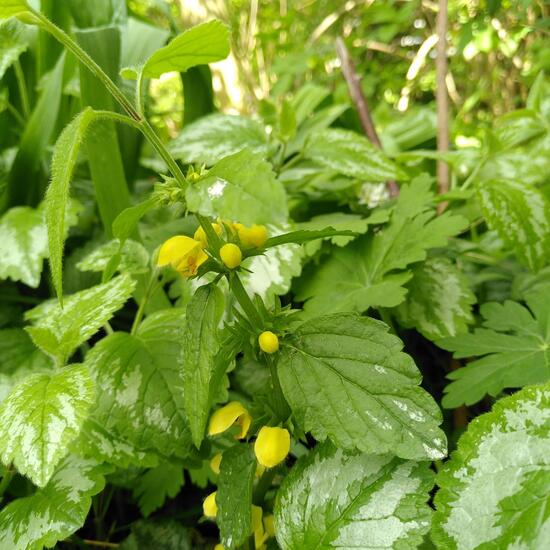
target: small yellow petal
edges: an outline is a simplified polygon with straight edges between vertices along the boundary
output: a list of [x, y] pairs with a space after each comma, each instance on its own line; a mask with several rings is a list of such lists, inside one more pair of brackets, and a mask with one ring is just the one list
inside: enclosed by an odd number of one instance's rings
[[[205, 247], [208, 245], [208, 242], [206, 234], [202, 226], [199, 226], [195, 233], [193, 238], [201, 243], [202, 246]], [[217, 223], [211, 223], [212, 227], [219, 237], [222, 233], [222, 227]]]
[[255, 224], [250, 227], [246, 227], [239, 223], [239, 227], [237, 229], [240, 242], [242, 243], [244, 247], [256, 247], [260, 248], [264, 245], [268, 238], [268, 233], [266, 227], [263, 225], [259, 225]]
[[241, 426], [241, 430], [236, 439], [241, 439], [245, 437], [250, 426], [252, 418], [248, 412], [241, 403], [235, 401], [229, 403], [223, 407], [214, 412], [210, 419], [208, 430], [210, 436], [222, 433], [231, 427], [235, 423]]
[[225, 550], [225, 547], [220, 543], [219, 543], [215, 545], [214, 550]]
[[277, 335], [270, 331], [265, 331], [260, 334], [258, 340], [260, 349], [264, 352], [270, 354], [277, 352], [279, 348], [279, 341]]
[[230, 269], [233, 269], [239, 266], [242, 260], [242, 253], [239, 247], [233, 243], [229, 243], [222, 246], [220, 250], [220, 256], [224, 265]]
[[269, 537], [274, 537], [275, 535], [274, 516], [272, 515], [267, 515], [265, 516], [264, 516], [263, 520], [265, 531]]
[[290, 449], [290, 434], [285, 428], [263, 426], [260, 430], [254, 446], [255, 455], [259, 463], [267, 468], [271, 468], [282, 462], [288, 454]]
[[262, 518], [263, 512], [262, 508], [254, 505], [252, 505], [251, 516], [252, 514], [252, 530], [254, 537], [255, 549], [258, 550], [264, 548], [264, 544], [268, 537], [267, 533], [265, 533]]
[[222, 459], [222, 453], [217, 453], [210, 461], [210, 467], [212, 471], [216, 474], [220, 474], [220, 466]]
[[194, 251], [200, 245], [194, 240], [189, 237], [180, 235], [172, 237], [163, 243], [159, 251], [157, 262], [158, 266], [170, 265], [175, 266], [180, 263], [183, 258]]
[[215, 491], [206, 497], [203, 503], [203, 512], [205, 517], [210, 518], [215, 518], [217, 514], [218, 510], [216, 500], [216, 496], [217, 492]]

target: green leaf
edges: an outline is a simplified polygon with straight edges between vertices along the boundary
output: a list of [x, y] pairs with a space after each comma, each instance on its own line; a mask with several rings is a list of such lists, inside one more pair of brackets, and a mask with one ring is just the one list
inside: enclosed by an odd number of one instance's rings
[[195, 547], [192, 545], [190, 533], [179, 521], [168, 519], [157, 519], [155, 520], [139, 521], [131, 525], [131, 534], [120, 546], [120, 550], [143, 550], [147, 549], [164, 550], [191, 550]]
[[26, 26], [15, 20], [5, 21], [0, 23], [0, 78], [1, 80], [6, 71], [19, 57], [28, 48], [29, 42], [29, 37], [26, 31]]
[[263, 155], [245, 149], [239, 153], [226, 157], [213, 166], [205, 176], [187, 188], [186, 195], [189, 209], [205, 216], [218, 217], [225, 219], [236, 220], [246, 225], [271, 223], [282, 224], [286, 222], [288, 215], [286, 194], [283, 186], [276, 178], [270, 164], [264, 160]]
[[129, 239], [125, 241], [121, 248], [119, 240], [112, 240], [99, 246], [77, 263], [76, 266], [80, 271], [88, 271], [101, 272], [105, 270], [114, 256], [118, 254], [120, 249], [120, 261], [117, 268], [118, 272], [138, 274], [148, 271], [149, 254], [143, 245], [138, 242]]
[[69, 443], [76, 437], [93, 401], [94, 393], [94, 385], [85, 366], [75, 365], [51, 374], [37, 374], [29, 376], [25, 381], [16, 386], [0, 406], [0, 450], [2, 461], [6, 464], [13, 462], [20, 473], [27, 476], [41, 488], [48, 482], [60, 460], [67, 454]]
[[[190, 452], [191, 439], [184, 407], [184, 397], [182, 373], [178, 363], [184, 332], [184, 314], [182, 310], [173, 309], [160, 311], [148, 317], [140, 326], [135, 335], [119, 332], [110, 335], [99, 342], [88, 354], [85, 362], [96, 381], [98, 398], [91, 417], [106, 430], [105, 439], [109, 439], [109, 432], [142, 452], [152, 452], [164, 457], [175, 456], [184, 457]], [[112, 452], [118, 454], [116, 441], [112, 446]]]
[[142, 217], [150, 210], [156, 208], [159, 204], [157, 197], [151, 196], [146, 200], [136, 205], [127, 208], [120, 212], [112, 224], [112, 230], [114, 237], [118, 238], [119, 240], [124, 241], [132, 235]]
[[0, 19], [9, 18], [28, 11], [28, 6], [25, 0], [3, 0], [0, 4]]
[[403, 344], [396, 336], [389, 334], [385, 323], [353, 314], [334, 314], [310, 320], [296, 329], [289, 338], [284, 338], [277, 367], [283, 392], [299, 425], [319, 440], [329, 438], [340, 447], [378, 454], [390, 452], [402, 458], [423, 460], [444, 458], [446, 452], [445, 434], [437, 427], [441, 422], [441, 413], [431, 396], [419, 386], [421, 376], [411, 357], [401, 351]]
[[183, 467], [167, 462], [163, 462], [159, 466], [148, 470], [138, 478], [133, 487], [132, 493], [135, 500], [137, 500], [142, 514], [146, 517], [156, 510], [162, 507], [167, 497], [174, 498], [179, 492], [184, 483], [183, 471]]
[[91, 497], [103, 490], [105, 483], [104, 474], [109, 470], [95, 461], [69, 455], [59, 466], [47, 485], [30, 496], [17, 499], [8, 504], [0, 513], [0, 547], [12, 550], [41, 550], [45, 546], [49, 548], [68, 537], [79, 529], [84, 523], [91, 505]]
[[187, 307], [186, 314], [186, 329], [184, 335], [182, 354], [182, 364], [185, 408], [188, 418], [194, 444], [198, 449], [203, 439], [212, 403], [212, 384], [215, 373], [217, 354], [220, 348], [220, 337], [218, 331], [219, 324], [224, 311], [224, 295], [215, 284], [208, 284], [197, 289]]
[[293, 243], [302, 244], [313, 240], [327, 238], [329, 237], [342, 236], [352, 239], [358, 235], [350, 230], [337, 230], [334, 228], [329, 226], [319, 230], [299, 230], [272, 237], [268, 239], [264, 246], [266, 248], [277, 246], [282, 244]]
[[312, 133], [307, 141], [304, 153], [306, 158], [313, 160], [321, 165], [351, 177], [359, 178], [369, 182], [381, 182], [391, 179], [407, 179], [406, 174], [378, 148], [371, 144], [366, 137], [348, 130], [330, 128]]
[[458, 448], [436, 477], [440, 489], [435, 498], [436, 510], [432, 538], [439, 548], [452, 549], [467, 548], [527, 548], [535, 550], [547, 546], [550, 526], [550, 385], [528, 387], [496, 403], [492, 411], [473, 420], [458, 443]]
[[111, 318], [115, 311], [121, 308], [134, 291], [135, 283], [129, 275], [121, 275], [104, 284], [95, 286], [65, 297], [63, 309], [56, 300], [49, 300], [26, 312], [25, 317], [32, 322], [34, 326], [26, 328], [36, 344], [62, 364], [68, 358], [77, 347], [92, 336]]
[[447, 376], [454, 381], [445, 388], [446, 394], [442, 401], [443, 407], [454, 408], [462, 404], [470, 405], [479, 401], [488, 393], [496, 397], [504, 388], [517, 388], [525, 385], [545, 382], [550, 379], [550, 285], [541, 285], [525, 295], [528, 308], [514, 301], [482, 304], [480, 311], [483, 318], [483, 328], [477, 328], [471, 333], [441, 340], [437, 342], [440, 347], [454, 352], [454, 358], [460, 358], [478, 356], [479, 358], [452, 372]]
[[370, 455], [338, 449], [331, 444], [321, 444], [306, 456], [300, 459], [285, 479], [277, 494], [275, 510], [275, 520], [277, 541], [282, 549], [313, 548], [324, 550], [340, 548], [383, 549], [416, 549], [429, 529], [431, 520], [431, 510], [427, 502], [433, 483], [433, 475], [427, 462], [419, 463], [401, 460], [389, 455]]
[[477, 191], [482, 210], [488, 225], [498, 233], [500, 238], [513, 250], [520, 261], [534, 271], [538, 271], [550, 262], [550, 203], [541, 192], [534, 187], [514, 181], [501, 179], [481, 182], [477, 187]]
[[62, 263], [64, 243], [66, 235], [65, 219], [69, 201], [69, 188], [72, 176], [78, 157], [78, 153], [90, 123], [97, 117], [91, 108], [86, 108], [63, 130], [54, 147], [51, 170], [52, 175], [50, 184], [46, 193], [45, 202], [45, 217], [48, 230], [48, 241], [50, 257], [50, 265], [53, 281], [60, 303], [63, 303], [62, 274]]
[[258, 122], [246, 117], [216, 113], [201, 118], [185, 127], [179, 135], [169, 145], [170, 152], [177, 158], [186, 163], [203, 163], [210, 166], [227, 156], [232, 155], [246, 148], [256, 153], [266, 154], [268, 148], [267, 135], [263, 126]]
[[252, 532], [252, 520], [251, 515], [253, 483], [257, 465], [251, 445], [242, 444], [233, 447], [225, 451], [221, 462], [216, 499], [218, 507], [217, 521], [220, 531], [220, 539], [225, 548], [230, 549], [236, 548], [243, 544]]
[[176, 37], [166, 46], [153, 53], [145, 63], [143, 67], [143, 76], [147, 77], [158, 78], [164, 73], [173, 71], [184, 72], [194, 66], [206, 64], [222, 60], [228, 56], [230, 51], [229, 40], [229, 31], [226, 25], [217, 20], [214, 20], [194, 26]]
[[414, 267], [412, 280], [406, 285], [408, 292], [406, 300], [395, 310], [400, 323], [407, 328], [415, 328], [427, 338], [432, 340], [454, 336], [467, 330], [467, 325], [473, 321], [471, 309], [476, 300], [475, 295], [471, 292], [467, 279], [452, 262], [445, 258], [433, 257]]
[[294, 138], [296, 134], [297, 122], [296, 114], [292, 105], [288, 100], [283, 100], [278, 121], [277, 137], [285, 143]]

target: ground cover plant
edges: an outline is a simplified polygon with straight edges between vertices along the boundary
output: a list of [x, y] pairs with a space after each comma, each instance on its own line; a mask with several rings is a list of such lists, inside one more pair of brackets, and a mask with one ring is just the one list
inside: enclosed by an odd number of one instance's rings
[[540, 3], [412, 2], [205, 2], [205, 12], [194, 26], [178, 2], [0, 0], [0, 550], [58, 548], [308, 550], [338, 548], [541, 549], [550, 546], [550, 85], [548, 78], [548, 7]]

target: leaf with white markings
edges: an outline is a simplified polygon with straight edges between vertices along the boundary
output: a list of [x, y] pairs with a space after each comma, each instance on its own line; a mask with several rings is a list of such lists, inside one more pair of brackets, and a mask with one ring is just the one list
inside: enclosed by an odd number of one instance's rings
[[436, 510], [432, 535], [438, 548], [452, 549], [496, 548], [521, 548], [537, 550], [548, 546], [550, 526], [550, 385], [528, 387], [496, 403], [492, 411], [473, 420], [465, 434], [460, 438], [457, 449], [436, 477], [440, 489], [435, 498]]
[[85, 366], [75, 365], [51, 374], [37, 374], [29, 376], [25, 381], [16, 386], [0, 406], [0, 454], [5, 465], [13, 462], [20, 473], [27, 476], [37, 485], [42, 487], [48, 482], [60, 460], [67, 454], [70, 442], [76, 438], [93, 402], [94, 394], [94, 384]]
[[278, 371], [283, 392], [299, 425], [319, 440], [331, 439], [337, 446], [373, 453], [391, 452], [402, 458], [423, 460], [444, 458], [446, 452], [445, 434], [437, 427], [441, 422], [441, 413], [432, 397], [419, 386], [421, 376], [412, 358], [401, 351], [403, 344], [397, 337], [388, 333], [386, 324], [353, 314], [334, 314], [310, 320], [296, 329], [289, 338], [283, 341], [278, 364]]
[[26, 31], [26, 27], [22, 24], [14, 20], [0, 22], [0, 78], [1, 80], [6, 71], [19, 57], [27, 48], [29, 44], [30, 38]]
[[431, 519], [431, 510], [427, 502], [433, 483], [433, 475], [427, 462], [419, 463], [401, 460], [390, 455], [372, 455], [345, 451], [335, 448], [330, 442], [317, 446], [312, 452], [298, 461], [279, 489], [275, 509], [275, 521], [277, 541], [283, 550], [302, 548], [315, 548], [321, 550], [341, 548], [360, 548], [365, 550], [396, 549], [415, 549], [422, 541], [423, 535], [429, 530]]
[[79, 261], [75, 266], [82, 271], [87, 271], [102, 272], [108, 267], [109, 263], [114, 256], [120, 252], [120, 261], [117, 268], [118, 272], [135, 273], [143, 273], [148, 270], [149, 254], [143, 245], [133, 240], [129, 239], [125, 241], [121, 249], [119, 241], [115, 239], [101, 245], [96, 248]]

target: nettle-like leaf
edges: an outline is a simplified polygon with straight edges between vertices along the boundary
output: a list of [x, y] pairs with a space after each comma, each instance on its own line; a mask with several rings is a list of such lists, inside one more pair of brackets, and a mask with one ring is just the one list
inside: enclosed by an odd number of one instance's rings
[[483, 320], [483, 328], [477, 328], [473, 332], [438, 341], [438, 346], [454, 352], [454, 358], [481, 357], [452, 372], [447, 376], [454, 381], [445, 388], [446, 394], [441, 402], [444, 407], [453, 408], [463, 404], [469, 405], [478, 402], [487, 394], [496, 396], [504, 389], [545, 382], [550, 379], [550, 285], [543, 285], [525, 295], [528, 308], [516, 302], [488, 303], [481, 305], [480, 312]]
[[194, 546], [192, 545], [190, 532], [179, 521], [168, 519], [157, 519], [155, 520], [143, 520], [132, 524], [130, 536], [120, 545], [120, 550], [142, 550], [150, 548], [157, 550], [193, 550]]
[[26, 31], [26, 27], [22, 24], [14, 20], [0, 22], [0, 78], [1, 80], [6, 71], [19, 57], [27, 48], [29, 44], [29, 37]]
[[142, 244], [130, 239], [126, 240], [121, 248], [120, 242], [115, 239], [101, 245], [96, 248], [76, 264], [77, 268], [82, 271], [86, 271], [103, 272], [108, 266], [114, 256], [120, 253], [120, 260], [117, 267], [117, 271], [136, 274], [148, 271], [149, 254]]
[[484, 181], [477, 186], [477, 191], [483, 213], [488, 225], [497, 232], [502, 240], [513, 249], [519, 260], [533, 270], [538, 271], [550, 262], [550, 204], [541, 191], [530, 185], [523, 184], [516, 181], [500, 179], [498, 180]]
[[[184, 311], [180, 309], [160, 311], [148, 317], [140, 326], [134, 335], [117, 331], [102, 340], [88, 353], [85, 363], [96, 380], [98, 399], [90, 419], [103, 428], [103, 438], [108, 442], [97, 440], [97, 453], [109, 460], [108, 451], [113, 452], [113, 462], [129, 459], [128, 455], [131, 450], [123, 446], [128, 444], [139, 451], [168, 457], [172, 455], [184, 457], [190, 452], [191, 438], [184, 406], [184, 393], [182, 373], [178, 363], [184, 331]], [[113, 441], [109, 436], [112, 432], [117, 439]], [[95, 442], [91, 441], [88, 446], [94, 447]]]
[[403, 171], [378, 148], [373, 145], [366, 137], [348, 130], [331, 128], [311, 133], [307, 141], [304, 153], [306, 157], [318, 163], [323, 166], [334, 170], [345, 175], [371, 182], [381, 182], [391, 179], [407, 179]]
[[8, 504], [0, 513], [0, 547], [12, 550], [41, 550], [44, 546], [51, 548], [59, 541], [66, 539], [83, 525], [91, 505], [91, 497], [97, 494], [104, 488], [105, 482], [104, 474], [108, 472], [108, 468], [92, 460], [69, 455], [61, 463], [47, 485], [30, 496], [17, 499]]
[[74, 351], [81, 344], [95, 334], [130, 297], [135, 287], [135, 283], [129, 275], [121, 275], [104, 284], [98, 285], [65, 297], [63, 308], [56, 300], [49, 300], [26, 312], [25, 317], [32, 322], [33, 326], [26, 328], [36, 345], [59, 362], [63, 363]]
[[16, 386], [0, 406], [0, 454], [5, 465], [13, 462], [20, 473], [27, 476], [41, 488], [48, 482], [60, 460], [67, 454], [69, 444], [78, 434], [94, 398], [94, 384], [85, 366], [75, 365], [51, 374], [34, 374]]
[[432, 537], [438, 548], [453, 549], [495, 548], [528, 548], [533, 550], [547, 547], [550, 525], [550, 385], [528, 387], [496, 403], [492, 411], [473, 420], [458, 443], [458, 448], [436, 477], [440, 489], [435, 498], [436, 510]]
[[395, 307], [404, 300], [407, 290], [404, 286], [413, 274], [406, 268], [411, 264], [424, 260], [428, 249], [446, 245], [449, 237], [462, 231], [468, 224], [465, 218], [448, 213], [436, 217], [435, 209], [431, 207], [434, 197], [431, 191], [429, 178], [421, 176], [408, 185], [403, 186], [389, 223], [379, 231], [359, 238], [344, 248], [337, 248], [317, 265], [310, 265], [296, 285], [296, 298], [300, 301], [306, 301], [305, 308], [310, 315], [342, 311], [364, 312], [370, 307]]
[[251, 446], [243, 444], [232, 447], [224, 452], [221, 464], [216, 499], [218, 507], [217, 521], [220, 531], [221, 541], [225, 548], [230, 549], [236, 548], [243, 544], [252, 532], [252, 520], [251, 513], [253, 484], [257, 463]]
[[467, 279], [451, 261], [445, 258], [433, 257], [414, 267], [412, 280], [406, 285], [408, 292], [405, 301], [395, 310], [400, 323], [407, 328], [415, 328], [427, 338], [433, 340], [441, 338], [454, 336], [467, 330], [467, 325], [473, 321], [471, 309], [476, 300], [475, 296], [470, 289]]
[[283, 550], [302, 548], [315, 548], [322, 550], [341, 548], [382, 549], [416, 549], [422, 541], [423, 535], [429, 530], [431, 521], [431, 510], [427, 502], [433, 483], [433, 475], [427, 462], [404, 461], [391, 455], [373, 455], [345, 451], [327, 443], [319, 445], [306, 456], [300, 459], [285, 479], [277, 494], [275, 510], [275, 528], [278, 543]]
[[187, 187], [186, 196], [189, 209], [202, 215], [238, 221], [246, 225], [257, 223], [264, 224], [285, 224], [288, 215], [286, 194], [283, 186], [276, 178], [270, 164], [264, 160], [264, 156], [246, 149], [233, 155], [226, 157], [213, 166], [206, 176]]
[[8, 18], [28, 12], [28, 6], [26, 0], [3, 0], [0, 4], [0, 19]]
[[254, 152], [264, 155], [268, 149], [267, 135], [263, 126], [258, 122], [243, 116], [231, 115], [216, 113], [201, 118], [185, 127], [176, 139], [170, 142], [169, 148], [174, 157], [186, 163], [203, 163], [207, 165], [212, 165], [227, 156], [232, 155], [246, 148]]
[[388, 327], [383, 322], [353, 314], [334, 314], [310, 320], [300, 326], [283, 342], [277, 367], [283, 392], [299, 425], [320, 440], [330, 439], [340, 447], [378, 454], [391, 452], [402, 458], [423, 460], [444, 458], [446, 452], [445, 434], [437, 427], [441, 422], [441, 413], [432, 397], [419, 386], [421, 376], [411, 357], [401, 351], [403, 346], [399, 338], [387, 332]]

